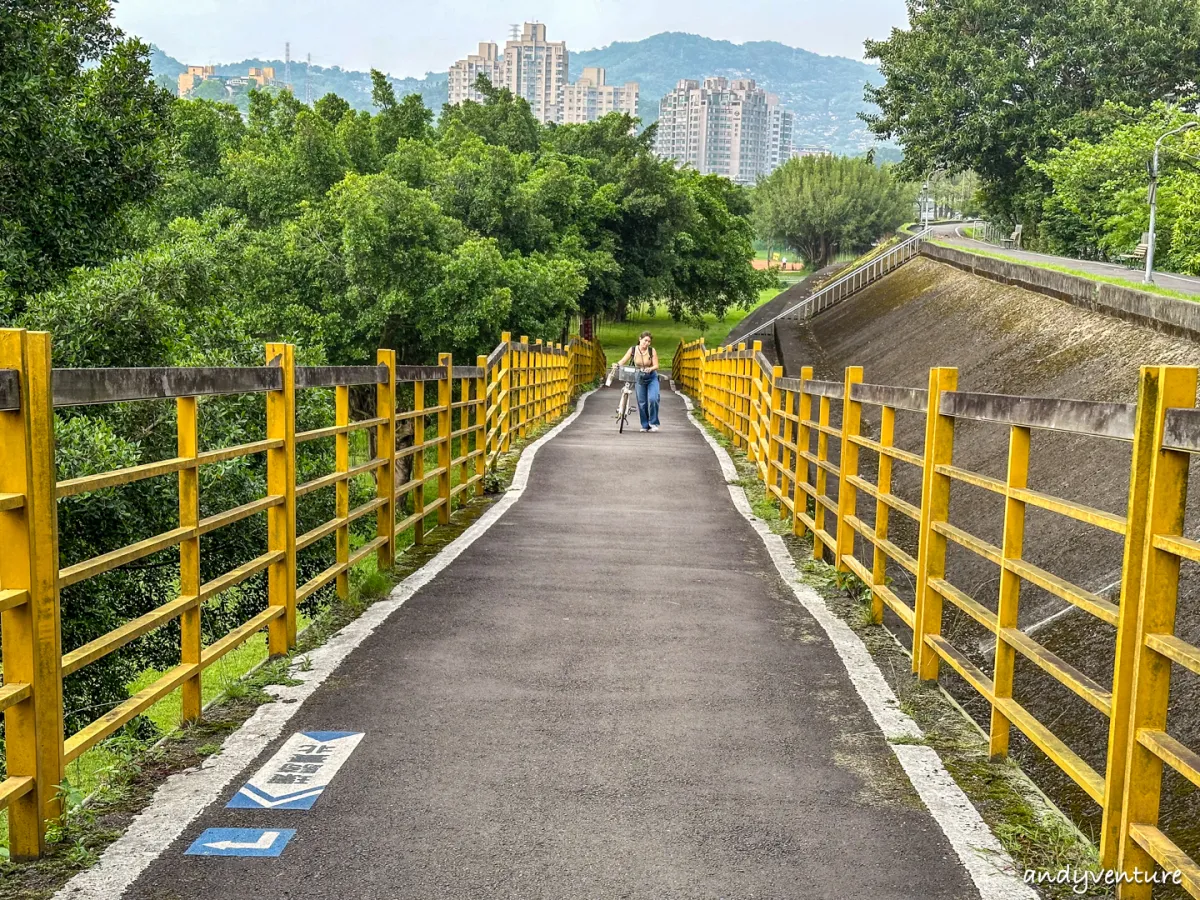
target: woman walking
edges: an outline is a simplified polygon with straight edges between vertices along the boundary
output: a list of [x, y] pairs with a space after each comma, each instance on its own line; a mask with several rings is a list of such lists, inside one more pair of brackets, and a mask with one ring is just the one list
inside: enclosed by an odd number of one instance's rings
[[624, 366], [631, 362], [639, 370], [635, 387], [642, 432], [657, 432], [659, 428], [659, 410], [660, 392], [657, 372], [659, 364], [656, 350], [651, 346], [652, 338], [651, 332], [645, 330], [639, 337], [639, 341], [622, 357], [618, 365]]

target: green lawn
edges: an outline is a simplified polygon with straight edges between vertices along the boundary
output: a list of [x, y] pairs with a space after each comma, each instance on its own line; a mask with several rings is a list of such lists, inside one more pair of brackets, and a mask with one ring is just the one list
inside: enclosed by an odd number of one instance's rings
[[660, 354], [660, 370], [669, 372], [671, 359], [680, 341], [690, 341], [703, 336], [709, 346], [717, 346], [749, 312], [776, 296], [781, 289], [771, 288], [761, 291], [757, 303], [749, 310], [729, 310], [720, 321], [715, 316], [706, 315], [701, 325], [675, 322], [664, 307], [658, 307], [652, 315], [643, 309], [631, 313], [625, 322], [603, 324], [598, 331], [598, 336], [609, 363], [617, 361], [637, 340], [641, 331], [652, 331], [654, 345]]

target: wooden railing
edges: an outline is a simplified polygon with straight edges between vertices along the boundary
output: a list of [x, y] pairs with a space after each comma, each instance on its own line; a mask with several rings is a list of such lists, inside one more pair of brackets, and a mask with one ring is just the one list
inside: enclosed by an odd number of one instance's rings
[[[1200, 562], [1200, 542], [1182, 534], [1190, 457], [1200, 452], [1200, 409], [1196, 409], [1197, 368], [1143, 367], [1136, 404], [993, 395], [959, 391], [955, 368], [934, 368], [924, 388], [866, 383], [861, 368], [847, 368], [841, 381], [819, 381], [807, 367], [798, 379], [786, 378], [761, 355], [759, 343], [707, 349], [703, 340], [680, 344], [673, 361], [673, 378], [698, 405], [698, 414], [744, 452], [797, 535], [812, 534], [814, 558], [829, 558], [841, 573], [858, 578], [869, 593], [873, 620], [881, 623], [885, 607], [912, 631], [913, 672], [923, 680], [937, 680], [943, 662], [991, 705], [990, 750], [993, 758], [1007, 755], [1013, 725], [1097, 804], [1101, 815], [1100, 864], [1128, 874], [1178, 870], [1190, 895], [1200, 897], [1200, 869], [1158, 825], [1164, 771], [1171, 770], [1200, 787], [1200, 755], [1170, 735], [1168, 708], [1172, 665], [1200, 675], [1200, 650], [1176, 632], [1180, 561]], [[1127, 509], [1117, 513], [1029, 488], [1031, 433], [1048, 430], [1130, 447]], [[1123, 543], [1119, 604], [1028, 561], [1024, 545], [1026, 510], [1031, 507], [1119, 537]], [[1022, 584], [1034, 585], [1106, 625], [1114, 661], [1111, 683], [1102, 685], [1016, 626]], [[1102, 773], [1013, 695], [1018, 655], [1108, 719]], [[959, 467], [954, 461], [956, 424], [967, 420], [1008, 429], [1007, 467], [1004, 479]], [[951, 491], [967, 488], [1003, 499], [999, 546], [974, 535], [949, 519]], [[949, 580], [946, 561], [948, 542], [988, 562], [1000, 571], [994, 609]], [[995, 637], [989, 673], [942, 631], [946, 602]], [[894, 444], [898, 415], [923, 424], [923, 446], [903, 449]], [[892, 489], [896, 464], [920, 475], [919, 492], [903, 498]], [[1122, 884], [1121, 898], [1149, 898], [1149, 884]], [[905, 548], [892, 537], [895, 515], [914, 537]], [[904, 600], [892, 582], [892, 573], [913, 584], [911, 603]], [[872, 438], [863, 429], [863, 407], [878, 409]], [[876, 464], [873, 482], [859, 474], [863, 452]]]
[[[58, 816], [57, 790], [68, 764], [174, 690], [181, 689], [183, 721], [199, 719], [204, 670], [265, 627], [270, 654], [284, 654], [297, 645], [297, 605], [327, 584], [348, 597], [350, 569], [374, 554], [381, 569], [393, 567], [398, 535], [411, 528], [414, 543], [423, 543], [428, 516], [448, 524], [455, 496], [483, 493], [486, 470], [530, 430], [562, 417], [579, 388], [604, 374], [604, 355], [597, 343], [574, 337], [566, 346], [514, 340], [506, 333], [493, 353], [470, 366], [455, 366], [449, 354], [440, 354], [438, 366], [397, 366], [393, 350], [379, 350], [375, 366], [297, 367], [292, 345], [267, 344], [265, 367], [52, 370], [50, 334], [0, 328], [0, 637], [4, 644], [0, 705], [5, 717], [7, 778], [0, 782], [0, 809], [8, 808], [11, 856], [33, 858], [45, 849], [45, 822]], [[178, 449], [175, 457], [60, 482], [56, 477], [54, 409], [91, 404], [175, 399]], [[58, 505], [78, 495], [168, 475], [178, 479], [178, 527], [60, 569], [58, 549]], [[155, 609], [79, 647], [62, 652], [58, 591], [172, 547], [179, 547], [179, 593]], [[179, 662], [160, 678], [70, 736], [64, 734], [63, 678], [179, 618]], [[198, 397], [246, 393], [266, 394], [265, 438], [218, 449], [199, 450]], [[204, 466], [258, 454], [265, 455], [266, 495], [232, 509], [201, 518], [199, 472]], [[201, 582], [200, 537], [261, 513], [265, 517], [266, 552], [218, 577]], [[204, 604], [262, 571], [268, 572], [267, 607], [205, 647], [199, 618]], [[315, 389], [334, 390], [334, 425], [296, 432], [296, 393]], [[296, 445], [333, 440], [334, 471], [297, 484]], [[296, 500], [329, 489], [335, 493], [334, 518], [297, 535]], [[333, 535], [330, 565], [298, 586], [297, 553]], [[349, 391], [358, 385], [375, 388], [374, 416], [352, 422]], [[373, 431], [373, 457], [351, 466], [351, 434]], [[375, 537], [351, 551], [350, 524], [375, 514]], [[374, 478], [375, 497], [351, 509], [351, 482], [368, 474]], [[411, 409], [397, 409], [397, 397], [411, 384]]]

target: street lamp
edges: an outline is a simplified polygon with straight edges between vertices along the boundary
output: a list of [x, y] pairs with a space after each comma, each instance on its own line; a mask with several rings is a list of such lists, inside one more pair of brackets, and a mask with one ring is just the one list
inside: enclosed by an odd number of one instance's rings
[[1144, 284], [1154, 284], [1153, 268], [1156, 233], [1156, 198], [1160, 147], [1165, 138], [1197, 127], [1200, 123], [1196, 122], [1189, 122], [1163, 134], [1156, 140], [1149, 172], [1149, 196], [1150, 212], [1145, 274], [1143, 280]]

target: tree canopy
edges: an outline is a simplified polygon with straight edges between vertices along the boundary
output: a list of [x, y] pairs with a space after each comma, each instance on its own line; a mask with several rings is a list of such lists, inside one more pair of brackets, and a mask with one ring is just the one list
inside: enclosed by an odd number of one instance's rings
[[1049, 150], [1077, 138], [1095, 137], [1112, 126], [1102, 111], [1107, 102], [1143, 109], [1200, 81], [1200, 15], [1195, 0], [1038, 0], [1016, 4], [999, 0], [908, 0], [909, 28], [894, 30], [887, 40], [866, 42], [866, 57], [878, 60], [887, 83], [866, 90], [880, 111], [863, 116], [877, 136], [896, 139], [904, 147], [904, 176], [918, 179], [937, 168], [978, 173], [989, 211], [1011, 221], [1038, 222], [1046, 189], [1043, 173], [1028, 163], [1044, 161]]
[[759, 235], [783, 241], [797, 251], [814, 267], [823, 267], [840, 251], [860, 251], [868, 248], [881, 237], [893, 231], [911, 215], [913, 194], [911, 186], [898, 181], [888, 168], [878, 168], [869, 159], [831, 156], [811, 156], [790, 159], [760, 182], [754, 192], [754, 213]]
[[147, 45], [127, 38], [112, 25], [110, 4], [101, 0], [44, 0], [35, 4], [5, 4], [0, 14], [0, 201], [0, 299], [6, 287], [15, 294], [44, 287], [71, 267], [103, 260], [123, 239], [118, 216], [123, 207], [150, 197], [161, 177], [159, 137], [167, 123], [170, 95], [151, 83]]

